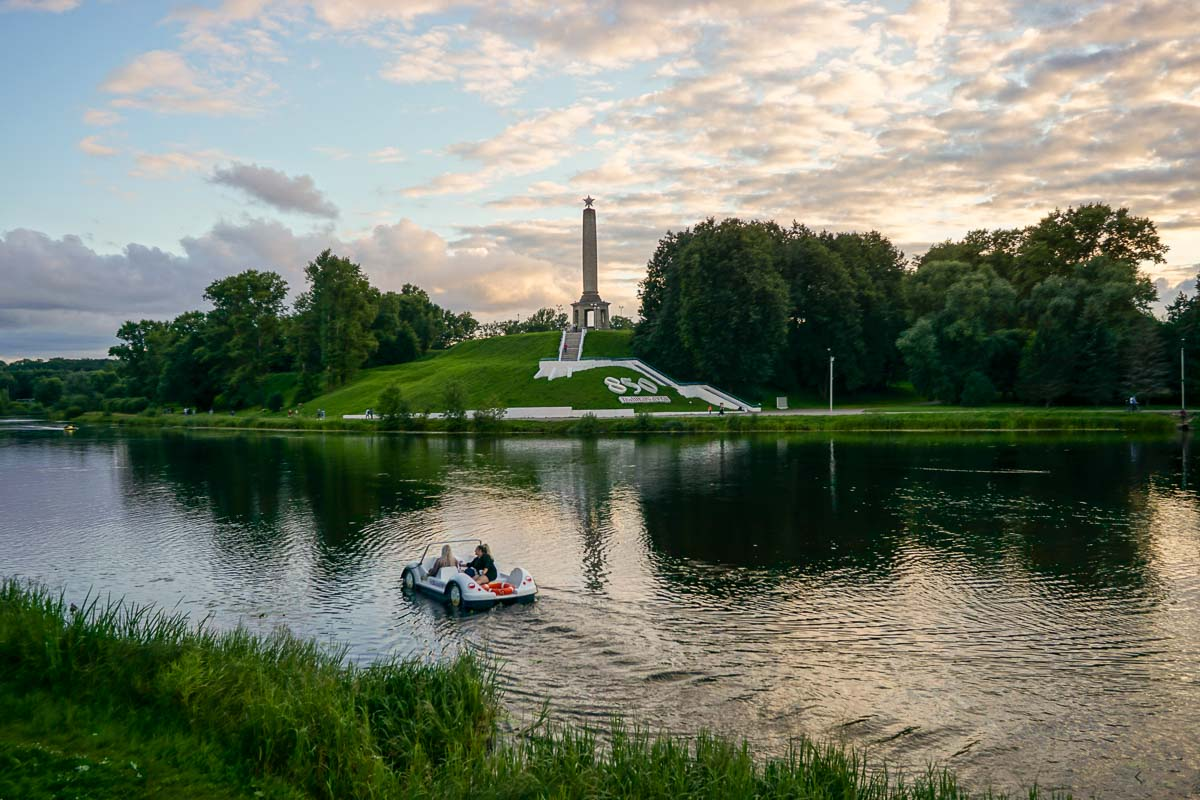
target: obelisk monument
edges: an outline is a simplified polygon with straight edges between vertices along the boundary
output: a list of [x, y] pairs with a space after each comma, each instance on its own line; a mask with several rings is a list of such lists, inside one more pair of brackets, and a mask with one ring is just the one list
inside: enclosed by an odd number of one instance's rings
[[606, 329], [610, 327], [609, 318], [609, 304], [602, 300], [598, 292], [598, 268], [596, 218], [596, 212], [592, 205], [594, 201], [590, 196], [584, 199], [585, 206], [583, 213], [582, 262], [583, 291], [579, 301], [572, 304], [573, 314], [573, 325], [575, 329], [591, 328]]

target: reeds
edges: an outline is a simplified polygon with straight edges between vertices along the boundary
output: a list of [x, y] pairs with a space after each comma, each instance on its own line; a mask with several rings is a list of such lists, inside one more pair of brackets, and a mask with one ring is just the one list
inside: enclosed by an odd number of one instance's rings
[[159, 737], [177, 754], [191, 741], [197, 754], [193, 772], [210, 775], [215, 753], [239, 792], [266, 785], [317, 798], [810, 798], [814, 800], [930, 800], [970, 796], [950, 773], [933, 769], [909, 782], [870, 766], [859, 751], [800, 738], [784, 758], [758, 760], [745, 744], [707, 733], [681, 738], [629, 730], [617, 722], [603, 736], [589, 729], [545, 723], [503, 740], [496, 734], [500, 703], [492, 664], [467, 654], [446, 663], [389, 660], [363, 667], [347, 662], [345, 652], [301, 640], [282, 630], [264, 638], [239, 630], [218, 633], [203, 623], [193, 626], [184, 615], [92, 596], [77, 609], [39, 585], [6, 578], [0, 582], [0, 707], [15, 707], [28, 697], [50, 698], [90, 718], [136, 730], [139, 739]]

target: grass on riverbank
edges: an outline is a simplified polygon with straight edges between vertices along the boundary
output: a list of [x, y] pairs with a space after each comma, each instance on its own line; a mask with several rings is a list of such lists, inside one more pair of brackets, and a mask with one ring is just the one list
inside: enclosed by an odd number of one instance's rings
[[[654, 433], [688, 433], [709, 434], [766, 432], [785, 433], [821, 432], [990, 431], [1114, 431], [1148, 434], [1169, 434], [1175, 430], [1176, 418], [1166, 414], [1063, 410], [1010, 409], [1006, 410], [952, 410], [905, 412], [874, 412], [831, 416], [766, 414], [752, 415], [734, 414], [673, 417], [641, 414], [633, 417], [609, 419], [588, 418], [560, 420], [500, 420], [473, 432], [491, 434], [591, 435]], [[74, 421], [80, 425], [113, 425], [137, 427], [172, 427], [274, 430], [376, 432], [382, 423], [332, 418], [324, 420], [268, 414], [241, 413], [237, 415], [108, 415], [92, 412]], [[409, 432], [446, 432], [447, 422], [417, 418], [408, 425]]]
[[961, 788], [952, 774], [934, 770], [905, 783], [871, 767], [858, 752], [800, 739], [788, 757], [760, 762], [742, 745], [711, 735], [677, 738], [626, 732], [618, 724], [602, 742], [593, 731], [547, 725], [526, 736], [502, 739], [496, 734], [499, 703], [493, 671], [468, 655], [446, 664], [388, 661], [364, 667], [347, 664], [342, 654], [281, 633], [263, 639], [241, 631], [222, 633], [192, 627], [184, 616], [92, 599], [77, 611], [43, 588], [6, 578], [0, 584], [0, 797], [46, 798], [65, 795], [96, 799], [161, 796], [300, 798], [468, 798], [797, 798], [863, 800], [978, 797]]

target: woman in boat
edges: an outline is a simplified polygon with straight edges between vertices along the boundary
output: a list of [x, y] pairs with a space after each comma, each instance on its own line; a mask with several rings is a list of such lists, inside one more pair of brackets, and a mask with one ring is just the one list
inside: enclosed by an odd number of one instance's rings
[[491, 555], [489, 546], [484, 542], [475, 548], [475, 557], [467, 566], [465, 571], [468, 575], [480, 578], [483, 582], [490, 583], [498, 579], [498, 571]]
[[453, 555], [451, 548], [448, 544], [443, 546], [440, 557], [436, 560], [428, 573], [436, 577], [441, 569], [445, 567], [458, 567], [457, 561]]

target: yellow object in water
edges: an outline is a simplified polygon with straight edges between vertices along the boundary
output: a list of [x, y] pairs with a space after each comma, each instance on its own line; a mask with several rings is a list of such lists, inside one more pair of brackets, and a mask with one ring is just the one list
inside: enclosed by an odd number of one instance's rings
[[71, 433], [75, 432], [79, 429], [75, 426], [69, 424], [64, 427], [64, 432]]

